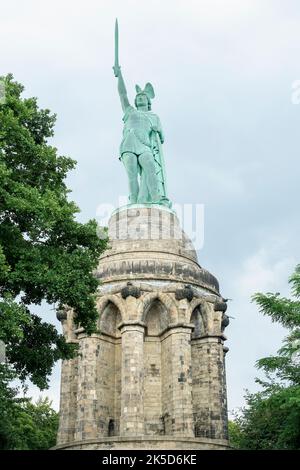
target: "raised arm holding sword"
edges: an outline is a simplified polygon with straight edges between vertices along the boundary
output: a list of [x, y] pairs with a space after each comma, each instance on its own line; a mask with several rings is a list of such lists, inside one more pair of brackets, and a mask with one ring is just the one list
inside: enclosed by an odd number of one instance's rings
[[153, 86], [148, 82], [143, 90], [138, 84], [136, 88], [135, 107], [130, 105], [124, 81], [119, 63], [119, 43], [118, 22], [116, 19], [115, 28], [115, 62], [113, 68], [115, 77], [118, 77], [118, 90], [124, 115], [123, 118], [124, 123], [123, 138], [120, 147], [120, 159], [123, 163], [127, 172], [129, 183], [129, 200], [130, 204], [143, 204], [147, 203], [156, 204], [161, 204], [170, 207], [171, 204], [166, 194], [166, 185], [165, 170], [161, 143], [165, 142], [159, 117], [151, 111], [151, 100], [155, 97]]

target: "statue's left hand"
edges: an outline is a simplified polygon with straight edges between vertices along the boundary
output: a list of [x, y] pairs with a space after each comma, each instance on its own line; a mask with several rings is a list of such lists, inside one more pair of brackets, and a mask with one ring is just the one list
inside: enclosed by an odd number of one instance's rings
[[152, 128], [152, 129], [154, 132], [158, 132], [160, 140], [163, 145], [164, 141], [164, 138], [161, 132], [157, 126], [153, 125]]

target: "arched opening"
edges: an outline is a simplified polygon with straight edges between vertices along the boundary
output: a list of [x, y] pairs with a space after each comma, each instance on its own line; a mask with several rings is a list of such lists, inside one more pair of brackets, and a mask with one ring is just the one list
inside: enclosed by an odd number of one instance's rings
[[202, 399], [202, 385], [206, 380], [202, 364], [203, 346], [201, 338], [205, 336], [206, 329], [202, 309], [201, 311], [201, 304], [194, 308], [189, 322], [194, 325], [194, 329], [191, 334], [191, 361], [193, 408], [194, 424], [194, 433], [195, 437], [206, 437], [203, 433], [203, 423], [205, 423], [207, 419], [207, 409], [199, 411], [199, 404]]
[[158, 336], [162, 331], [166, 329], [169, 323], [168, 311], [163, 303], [158, 299], [154, 299], [148, 307], [144, 313], [144, 320], [147, 329], [146, 334], [149, 336]]
[[118, 339], [121, 335], [118, 326], [121, 322], [122, 318], [119, 310], [117, 306], [113, 302], [109, 301], [105, 307], [100, 315], [100, 319], [99, 326], [100, 332], [110, 335]]
[[192, 339], [195, 339], [200, 337], [204, 335], [204, 323], [200, 305], [199, 305], [193, 310], [190, 321], [194, 325], [194, 329], [192, 333]]
[[98, 345], [97, 353], [97, 397], [98, 401], [101, 405], [100, 410], [101, 419], [99, 423], [101, 434], [105, 436], [119, 435], [119, 431], [121, 410], [121, 340], [121, 334], [118, 326], [122, 320], [121, 314], [117, 306], [109, 300], [100, 314], [99, 323], [100, 337], [101, 339]]
[[108, 434], [109, 438], [110, 436], [114, 436], [115, 434], [115, 424], [113, 419], [111, 419], [109, 420], [108, 429]]

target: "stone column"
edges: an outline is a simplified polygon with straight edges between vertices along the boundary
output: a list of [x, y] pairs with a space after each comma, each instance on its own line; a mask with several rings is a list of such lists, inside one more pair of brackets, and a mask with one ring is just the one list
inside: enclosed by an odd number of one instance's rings
[[[72, 359], [62, 361], [61, 372], [60, 399], [59, 426], [57, 437], [57, 444], [62, 444], [71, 442], [74, 440], [76, 417], [77, 387], [78, 385], [78, 355]], [[57, 311], [57, 318], [61, 323], [63, 332], [65, 339], [68, 343], [78, 343], [74, 330], [73, 311], [67, 308]]]
[[87, 337], [83, 334], [80, 339], [80, 345], [78, 365], [78, 378], [77, 413], [75, 440], [81, 440], [97, 438], [107, 434], [106, 431], [105, 423], [101, 424], [98, 410], [99, 406], [97, 398], [97, 375], [96, 377], [97, 366], [96, 368], [99, 351], [99, 338], [92, 336]]
[[65, 444], [74, 440], [75, 425], [76, 417], [77, 382], [77, 372], [78, 368], [77, 366], [78, 358], [62, 361], [61, 374], [60, 399], [59, 426], [57, 438], [57, 444]]
[[192, 340], [192, 355], [193, 397], [193, 402], [195, 426], [195, 433], [196, 437], [202, 437], [222, 439], [227, 439], [227, 402], [224, 363], [224, 355], [223, 338], [219, 336], [207, 336]]
[[144, 325], [141, 323], [123, 323], [120, 327], [122, 338], [122, 373], [121, 406], [120, 436], [140, 436], [144, 434], [143, 390], [143, 371]]
[[223, 435], [223, 439], [229, 440], [228, 429], [228, 410], [227, 395], [227, 391], [226, 370], [226, 355], [229, 350], [229, 348], [225, 346], [223, 346], [223, 398], [222, 402], [223, 406], [222, 407]]
[[194, 325], [183, 324], [172, 328], [170, 332], [171, 338], [171, 355], [169, 358], [172, 364], [172, 407], [171, 405], [172, 414], [171, 429], [174, 436], [194, 437], [194, 432], [192, 402], [192, 387], [191, 364], [191, 332]]

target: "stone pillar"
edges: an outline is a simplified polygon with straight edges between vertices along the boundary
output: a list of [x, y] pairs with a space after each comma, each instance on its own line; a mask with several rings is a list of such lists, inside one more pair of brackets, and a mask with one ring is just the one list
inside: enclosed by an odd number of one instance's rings
[[144, 434], [143, 390], [143, 368], [144, 362], [143, 358], [144, 338], [144, 326], [140, 323], [123, 323], [120, 327], [122, 338], [122, 378], [121, 401], [121, 409], [120, 432], [120, 436], [140, 436]]
[[183, 324], [172, 328], [170, 332], [171, 340], [171, 355], [169, 359], [172, 364], [172, 384], [171, 429], [172, 435], [177, 436], [194, 437], [194, 432], [192, 402], [192, 387], [191, 364], [191, 332], [194, 325]]
[[223, 346], [223, 398], [222, 402], [223, 404], [222, 408], [223, 430], [223, 438], [227, 440], [229, 439], [228, 428], [228, 412], [227, 395], [227, 391], [226, 370], [226, 355], [229, 350], [229, 348], [225, 346]]
[[[78, 356], [76, 356], [72, 359], [62, 361], [61, 372], [60, 401], [59, 426], [57, 437], [57, 443], [60, 444], [72, 442], [74, 438], [76, 422], [76, 407], [77, 397], [78, 375]], [[74, 330], [73, 311], [67, 308], [57, 311], [57, 318], [61, 323], [63, 332], [65, 339], [68, 343], [78, 343]]]
[[57, 440], [57, 444], [65, 444], [74, 440], [75, 425], [76, 417], [77, 385], [77, 372], [78, 368], [77, 366], [78, 358], [76, 357], [73, 359], [62, 361], [61, 374], [60, 400], [59, 425]]
[[75, 440], [79, 440], [92, 439], [106, 435], [106, 430], [105, 423], [101, 423], [98, 410], [99, 404], [97, 398], [97, 375], [96, 377], [97, 366], [96, 368], [99, 351], [99, 338], [92, 336], [87, 337], [83, 334], [80, 339], [80, 344], [78, 364], [78, 384], [77, 407], [77, 414]]
[[193, 387], [193, 397], [195, 430], [195, 436], [220, 439], [227, 439], [227, 402], [224, 363], [224, 355], [223, 338], [218, 336], [207, 336], [192, 340], [192, 365]]

